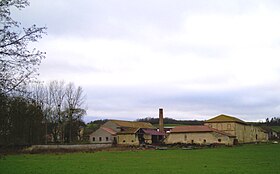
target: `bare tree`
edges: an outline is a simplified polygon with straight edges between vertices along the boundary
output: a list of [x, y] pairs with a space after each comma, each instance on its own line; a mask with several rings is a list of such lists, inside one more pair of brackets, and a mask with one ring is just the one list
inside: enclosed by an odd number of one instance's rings
[[20, 22], [14, 21], [11, 17], [11, 12], [10, 8], [15, 7], [20, 10], [24, 8], [30, 4], [27, 0], [1, 0], [0, 3], [0, 93], [7, 94], [14, 90], [20, 90], [21, 85], [27, 84], [29, 82], [35, 79], [37, 71], [42, 59], [45, 58], [45, 53], [37, 50], [36, 48], [30, 49], [29, 44], [37, 41], [41, 38], [42, 34], [45, 34], [46, 27], [38, 27], [34, 25], [28, 28], [22, 28]]
[[76, 88], [74, 84], [75, 83], [69, 83], [66, 87], [65, 104], [66, 110], [68, 114], [69, 128], [69, 141], [71, 144], [72, 140], [73, 131], [72, 128], [72, 124], [73, 120], [75, 121], [79, 121], [86, 112], [86, 110], [84, 107], [85, 100], [85, 96], [83, 94], [82, 86], [81, 88], [80, 86]]
[[83, 94], [83, 91], [81, 87], [76, 88], [74, 84], [70, 83], [66, 85], [63, 81], [55, 81], [50, 82], [45, 85], [41, 84], [36, 84], [29, 89], [31, 92], [28, 97], [32, 99], [39, 107], [42, 111], [44, 118], [43, 122], [45, 126], [45, 143], [47, 143], [47, 135], [50, 134], [52, 135], [54, 142], [58, 142], [63, 143], [68, 142], [72, 142], [74, 136], [78, 136], [79, 126], [83, 125], [82, 116], [86, 114], [86, 108], [84, 107], [85, 97]]
[[64, 127], [65, 117], [62, 110], [63, 106], [64, 103], [63, 103], [65, 95], [65, 82], [63, 81], [58, 81], [54, 80], [56, 81], [51, 81], [48, 86], [50, 100], [51, 102], [51, 106], [53, 113], [51, 116], [51, 122], [58, 126], [54, 126], [53, 133], [55, 141], [57, 141], [59, 136], [60, 141], [63, 142], [64, 140]]

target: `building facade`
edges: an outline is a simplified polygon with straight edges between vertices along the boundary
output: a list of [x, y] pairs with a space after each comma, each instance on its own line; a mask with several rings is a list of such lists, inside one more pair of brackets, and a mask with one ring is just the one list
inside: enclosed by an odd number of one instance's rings
[[235, 137], [229, 134], [214, 129], [207, 126], [175, 126], [170, 132], [164, 142], [167, 144], [174, 144], [178, 143], [189, 144], [198, 144], [202, 145], [213, 144], [218, 144], [233, 145]]
[[100, 127], [100, 128], [96, 130], [96, 131], [91, 134], [90, 133], [89, 139], [90, 143], [101, 143], [116, 144], [117, 142], [117, 132], [116, 132], [113, 130], [109, 128], [105, 127]]
[[223, 115], [224, 114], [217, 116], [206, 121], [204, 125], [208, 126], [208, 127], [216, 129], [222, 131], [231, 135], [236, 136], [236, 140], [240, 143], [262, 142], [264, 142], [268, 141], [268, 135], [266, 131], [261, 128], [256, 126], [251, 125], [237, 118], [231, 116]]

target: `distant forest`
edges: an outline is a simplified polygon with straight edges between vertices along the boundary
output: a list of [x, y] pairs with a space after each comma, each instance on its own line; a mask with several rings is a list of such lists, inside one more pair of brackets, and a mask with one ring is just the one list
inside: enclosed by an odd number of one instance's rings
[[270, 119], [268, 118], [266, 118], [266, 120], [265, 124], [268, 126], [280, 126], [280, 117], [274, 117]]
[[[166, 117], [165, 119], [164, 117], [164, 124], [171, 124], [188, 125], [203, 125], [204, 123], [204, 121], [200, 120], [178, 120], [171, 118]], [[280, 126], [280, 117], [274, 117], [272, 118], [266, 118], [266, 121], [264, 122], [259, 122], [251, 123], [257, 125], [275, 126]], [[147, 122], [152, 124], [155, 125], [159, 124], [159, 118], [145, 117], [147, 118], [140, 118], [136, 119], [136, 121], [143, 122]], [[108, 121], [108, 119], [105, 119], [101, 120], [96, 120], [89, 123], [87, 124], [92, 124], [101, 125]]]
[[[164, 124], [171, 124], [192, 125], [203, 125], [204, 123], [204, 121], [194, 120], [178, 120], [171, 118], [166, 117], [165, 119], [164, 117]], [[147, 118], [140, 118], [135, 121], [144, 122], [148, 122], [154, 125], [159, 124], [159, 118], [145, 117]]]

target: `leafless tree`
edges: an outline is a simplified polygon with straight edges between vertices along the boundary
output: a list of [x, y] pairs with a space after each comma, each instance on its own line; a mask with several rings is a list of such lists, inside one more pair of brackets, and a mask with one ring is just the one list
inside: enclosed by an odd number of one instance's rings
[[71, 144], [72, 140], [72, 133], [73, 135], [72, 128], [72, 124], [73, 120], [75, 121], [80, 120], [83, 115], [85, 115], [86, 111], [84, 108], [85, 101], [85, 97], [83, 94], [83, 90], [80, 86], [76, 88], [74, 84], [75, 83], [69, 83], [66, 87], [65, 98], [66, 96], [65, 103], [65, 108], [68, 114], [69, 128], [69, 141]]
[[36, 78], [38, 68], [40, 64], [42, 59], [45, 58], [45, 53], [38, 50], [34, 48], [31, 50], [29, 46], [31, 42], [35, 42], [39, 40], [44, 33], [45, 35], [46, 27], [38, 27], [34, 25], [28, 28], [22, 28], [20, 22], [12, 20], [11, 13], [11, 7], [15, 7], [20, 10], [24, 8], [30, 4], [27, 0], [1, 0], [0, 3], [0, 94], [7, 94], [15, 90], [20, 90], [22, 85], [24, 85]]

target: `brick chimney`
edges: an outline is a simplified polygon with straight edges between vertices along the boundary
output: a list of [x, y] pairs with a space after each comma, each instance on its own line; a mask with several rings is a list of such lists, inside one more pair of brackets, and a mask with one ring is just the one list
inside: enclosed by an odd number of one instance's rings
[[163, 110], [161, 107], [159, 110], [159, 131], [163, 133], [164, 133], [164, 129], [163, 116]]

